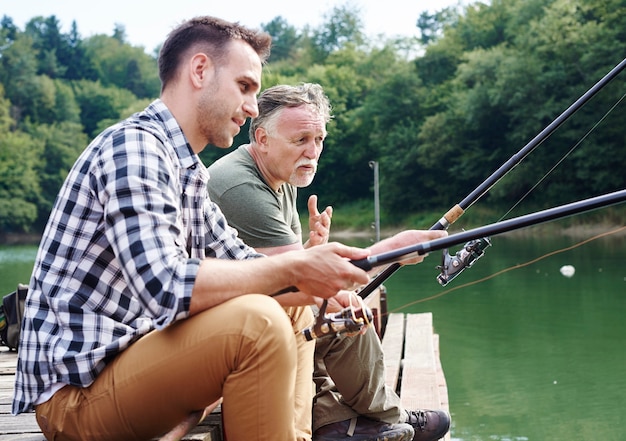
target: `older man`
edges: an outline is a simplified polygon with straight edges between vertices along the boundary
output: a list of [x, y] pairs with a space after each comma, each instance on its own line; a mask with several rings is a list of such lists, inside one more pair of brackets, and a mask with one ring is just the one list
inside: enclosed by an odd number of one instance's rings
[[[331, 207], [318, 213], [316, 196], [309, 200], [309, 235], [303, 245], [300, 222], [295, 203], [297, 187], [306, 187], [313, 181], [326, 134], [326, 125], [331, 117], [330, 103], [318, 84], [303, 84], [296, 86], [275, 86], [264, 91], [258, 98], [259, 115], [251, 121], [250, 142], [210, 165], [209, 193], [245, 242], [264, 254], [275, 255], [288, 251], [300, 250], [327, 242], [332, 214]], [[370, 328], [365, 334], [358, 336], [325, 337], [317, 340], [315, 358], [316, 395], [313, 408], [313, 440], [328, 441], [341, 439], [360, 440], [417, 440], [422, 441], [440, 439], [447, 431], [451, 420], [445, 411], [403, 409], [396, 393], [385, 385], [382, 347], [374, 329]], [[406, 231], [372, 246], [373, 253], [441, 236], [439, 233]]]

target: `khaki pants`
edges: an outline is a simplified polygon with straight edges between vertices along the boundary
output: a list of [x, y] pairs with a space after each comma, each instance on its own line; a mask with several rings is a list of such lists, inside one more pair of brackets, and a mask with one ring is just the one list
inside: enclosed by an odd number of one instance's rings
[[294, 421], [298, 414], [309, 420], [307, 430], [310, 434], [312, 356], [314, 347], [299, 334], [300, 329], [310, 325], [313, 318], [309, 307], [290, 308], [291, 321], [276, 301], [266, 296], [246, 295], [229, 301], [173, 325], [162, 331], [154, 331], [135, 342], [110, 362], [89, 388], [65, 386], [48, 401], [36, 407], [37, 420], [47, 440], [147, 440], [166, 433], [194, 411], [200, 410], [222, 397], [226, 435], [229, 441], [250, 440], [277, 440], [292, 441], [296, 439], [296, 424], [301, 427], [308, 422]]

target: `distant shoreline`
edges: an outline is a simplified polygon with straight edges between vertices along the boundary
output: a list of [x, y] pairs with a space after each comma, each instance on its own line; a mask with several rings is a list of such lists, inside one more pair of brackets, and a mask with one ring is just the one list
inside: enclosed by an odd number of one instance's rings
[[37, 234], [25, 233], [9, 233], [5, 234], [0, 234], [0, 245], [38, 245], [41, 239], [41, 235]]
[[[604, 224], [583, 224], [561, 228], [554, 225], [546, 224], [532, 227], [523, 228], [518, 230], [502, 234], [502, 236], [506, 235], [520, 237], [542, 235], [540, 236], [556, 235], [579, 238], [592, 236], [623, 228], [620, 232], [613, 233], [621, 236], [626, 234], [626, 227], [622, 225]], [[0, 235], [0, 245], [10, 246], [15, 245], [38, 245], [41, 239], [41, 235], [24, 233], [20, 234], [12, 233]], [[375, 235], [372, 230], [358, 230], [347, 228], [349, 229], [339, 229], [331, 232], [331, 240], [339, 241], [355, 239], [374, 239]], [[389, 237], [404, 229], [401, 227], [391, 229], [386, 229], [381, 232], [381, 238]], [[451, 235], [458, 231], [453, 229]]]

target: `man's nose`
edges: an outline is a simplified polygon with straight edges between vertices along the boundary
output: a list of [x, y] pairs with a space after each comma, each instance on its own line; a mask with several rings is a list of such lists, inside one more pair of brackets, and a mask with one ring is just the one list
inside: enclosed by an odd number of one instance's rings
[[251, 118], [256, 118], [259, 114], [258, 105], [257, 101], [256, 96], [255, 96], [250, 99], [245, 101], [243, 105], [243, 109], [246, 114]]

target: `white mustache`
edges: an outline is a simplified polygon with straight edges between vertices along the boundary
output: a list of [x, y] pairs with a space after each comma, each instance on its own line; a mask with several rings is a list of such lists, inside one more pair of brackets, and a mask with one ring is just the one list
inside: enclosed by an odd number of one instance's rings
[[317, 165], [317, 161], [315, 160], [300, 160], [296, 163], [295, 167], [297, 168], [303, 166], [310, 166], [314, 168], [316, 171]]

